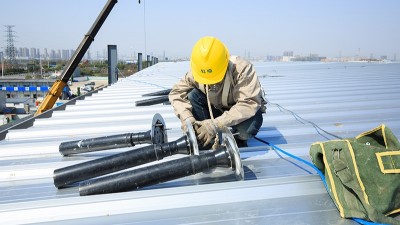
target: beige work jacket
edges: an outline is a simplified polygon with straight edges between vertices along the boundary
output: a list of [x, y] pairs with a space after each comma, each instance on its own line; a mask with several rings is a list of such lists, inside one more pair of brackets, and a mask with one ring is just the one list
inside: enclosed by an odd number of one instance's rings
[[[227, 71], [223, 80], [215, 85], [216, 86], [209, 85], [208, 97], [211, 105], [220, 110], [224, 113], [215, 119], [218, 126], [231, 126], [236, 125], [252, 117], [260, 108], [264, 102], [262, 99], [263, 94], [261, 88], [256, 72], [251, 63], [237, 56], [231, 56], [229, 62]], [[184, 121], [188, 118], [193, 116], [191, 111], [192, 107], [187, 97], [189, 92], [194, 88], [197, 88], [206, 94], [205, 91], [205, 85], [199, 83], [195, 81], [190, 70], [181, 80], [174, 85], [169, 95], [169, 100], [174, 108], [174, 112], [181, 121]], [[222, 101], [222, 95], [225, 79], [231, 79], [228, 97], [228, 106], [224, 108]]]

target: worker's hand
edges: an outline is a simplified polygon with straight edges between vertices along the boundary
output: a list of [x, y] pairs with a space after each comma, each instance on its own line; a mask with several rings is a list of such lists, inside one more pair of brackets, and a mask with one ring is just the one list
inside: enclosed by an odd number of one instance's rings
[[193, 116], [187, 118], [186, 119], [181, 121], [181, 128], [183, 132], [187, 132], [187, 128], [186, 121], [188, 118], [190, 122], [193, 126], [195, 124], [196, 120]]
[[204, 147], [208, 145], [209, 143], [215, 139], [217, 132], [217, 128], [211, 119], [206, 119], [208, 120], [199, 121], [196, 121], [194, 125], [199, 127], [195, 129], [197, 137], [198, 140], [202, 143]]

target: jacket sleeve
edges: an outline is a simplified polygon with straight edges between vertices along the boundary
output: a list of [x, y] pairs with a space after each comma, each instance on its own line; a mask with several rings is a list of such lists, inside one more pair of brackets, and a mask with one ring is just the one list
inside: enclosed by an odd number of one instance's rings
[[169, 95], [169, 100], [174, 109], [175, 114], [182, 122], [186, 120], [187, 118], [192, 117], [193, 117], [192, 110], [192, 106], [189, 100], [188, 99], [188, 94], [195, 86], [194, 81], [192, 76], [189, 71], [181, 80], [174, 85]]
[[261, 106], [261, 99], [259, 95], [261, 88], [256, 72], [251, 63], [249, 63], [243, 67], [239, 68], [238, 67], [237, 82], [233, 87], [232, 92], [234, 99], [236, 103], [231, 108], [216, 119], [218, 126], [233, 126], [238, 124], [254, 116]]

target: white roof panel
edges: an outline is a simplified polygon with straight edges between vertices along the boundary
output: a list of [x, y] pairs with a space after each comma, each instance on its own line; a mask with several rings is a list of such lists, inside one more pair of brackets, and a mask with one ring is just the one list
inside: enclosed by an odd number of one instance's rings
[[[124, 148], [64, 157], [59, 154], [58, 147], [61, 142], [117, 134], [146, 131], [150, 129], [153, 115], [157, 113], [162, 115], [166, 123], [169, 141], [173, 141], [182, 136], [179, 119], [175, 116], [171, 105], [135, 106], [135, 102], [148, 98], [141, 95], [171, 88], [189, 69], [189, 62], [162, 62], [119, 81], [71, 105], [66, 105], [65, 110], [53, 111], [50, 118], [34, 118], [33, 126], [22, 129], [9, 129], [0, 145], [0, 221], [5, 224], [37, 223], [62, 224], [176, 224], [186, 223], [197, 224], [203, 223], [212, 224], [289, 224], [293, 223], [308, 224], [355, 224], [350, 220], [341, 219], [335, 206], [326, 191], [321, 180], [312, 168], [276, 152], [255, 139], [249, 140], [249, 148], [240, 148], [245, 174], [245, 181], [236, 181], [228, 169], [219, 169], [128, 192], [80, 197], [77, 186], [58, 190], [53, 183], [53, 173], [55, 169], [133, 149]], [[261, 129], [257, 137], [276, 145], [290, 153], [309, 161], [308, 155], [309, 147], [313, 142], [334, 139], [334, 135], [342, 137], [352, 137], [383, 123], [393, 130], [396, 136], [400, 138], [400, 64], [356, 63], [317, 63], [313, 62], [287, 63], [255, 62], [254, 64], [270, 103]], [[174, 155], [154, 164], [185, 156]], [[139, 144], [133, 148], [144, 147]]]

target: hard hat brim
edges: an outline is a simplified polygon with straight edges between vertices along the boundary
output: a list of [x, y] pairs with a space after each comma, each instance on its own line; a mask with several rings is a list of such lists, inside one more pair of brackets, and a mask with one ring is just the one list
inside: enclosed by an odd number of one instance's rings
[[[227, 61], [224, 66], [222, 70], [218, 72], [214, 72], [213, 75], [214, 76], [206, 77], [192, 69], [191, 71], [195, 81], [202, 84], [214, 84], [218, 83], [224, 79], [227, 69], [228, 65], [228, 61]], [[191, 65], [191, 68], [193, 68], [193, 65]]]

